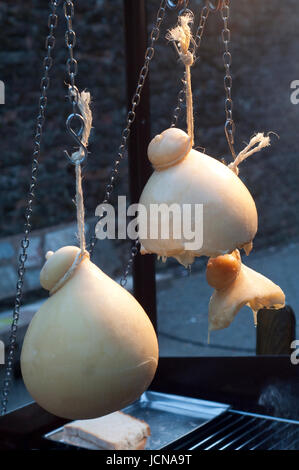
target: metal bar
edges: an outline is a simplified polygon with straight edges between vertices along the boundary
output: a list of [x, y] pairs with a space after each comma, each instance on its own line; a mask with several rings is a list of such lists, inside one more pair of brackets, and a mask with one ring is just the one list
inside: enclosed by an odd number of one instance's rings
[[285, 418], [282, 418], [265, 414], [254, 413], [232, 409], [230, 409], [230, 413], [235, 414], [252, 417], [255, 418], [259, 418], [263, 419], [272, 420], [276, 422], [288, 423], [290, 424], [299, 425], [299, 421]]
[[[147, 158], [147, 148], [150, 138], [150, 115], [149, 82], [148, 77], [144, 86], [140, 103], [136, 111], [136, 118], [132, 126], [131, 131], [128, 148], [129, 160], [129, 182], [131, 203], [138, 203], [142, 190], [152, 171], [151, 166]], [[146, 9], [144, 0], [124, 0], [125, 39], [126, 53], [127, 90], [128, 102], [130, 104], [136, 87], [139, 73], [144, 62], [144, 58], [147, 45], [147, 32]], [[157, 324], [156, 310], [155, 260], [154, 255], [143, 255], [138, 254], [134, 259], [133, 264], [133, 291], [135, 297], [143, 307], [151, 320], [155, 328]]]
[[[192, 450], [194, 445], [199, 445], [207, 440], [213, 430], [216, 429], [232, 419], [232, 415], [225, 413], [213, 419], [211, 422], [201, 425], [179, 439], [174, 442], [172, 442], [167, 446], [163, 447], [163, 451], [170, 450], [176, 450], [176, 451], [184, 449]], [[200, 437], [200, 443], [199, 440], [199, 435]]]
[[241, 424], [237, 424], [236, 422], [233, 422], [229, 428], [223, 433], [224, 429], [220, 429], [216, 435], [218, 434], [219, 435], [217, 439], [218, 440], [213, 440], [209, 445], [205, 447], [205, 450], [210, 450], [215, 448], [221, 450], [221, 446], [225, 445], [226, 443], [230, 444], [233, 440], [229, 439], [239, 433], [241, 429], [247, 428], [253, 423], [249, 422], [251, 421], [245, 420], [245, 422]]
[[236, 443], [241, 441], [242, 442], [245, 437], [246, 436], [251, 433], [258, 429], [262, 426], [262, 422], [256, 422], [256, 420], [252, 420], [238, 427], [233, 431], [226, 436], [216, 444], [218, 444], [218, 449], [220, 450], [224, 450], [228, 448], [235, 449], [235, 447]]
[[[284, 424], [279, 426], [279, 424], [281, 423], [277, 423], [276, 427], [278, 426], [277, 430], [273, 432], [273, 427], [271, 433], [268, 435], [254, 446], [249, 448], [251, 449], [249, 450], [254, 450], [259, 449], [264, 450], [269, 450], [268, 447], [265, 449], [265, 444], [270, 441], [270, 443], [274, 441], [274, 436], [277, 436], [275, 441], [279, 440], [281, 443], [281, 439], [279, 435], [278, 437], [277, 434], [280, 435], [281, 433], [285, 433], [287, 429], [291, 427], [291, 424]], [[249, 443], [251, 441], [248, 441], [238, 448], [235, 450], [239, 450]]]
[[[260, 435], [264, 434], [266, 430], [267, 432], [274, 427], [278, 427], [278, 424], [271, 421], [270, 424], [265, 420], [259, 420], [258, 422], [247, 431], [243, 433], [238, 437], [232, 441], [231, 442], [232, 447], [230, 447], [234, 450], [239, 450], [248, 447], [249, 443], [258, 439]], [[225, 447], [220, 450], [224, 450], [227, 446], [225, 446]], [[255, 435], [252, 436], [252, 435], [255, 431]], [[251, 447], [248, 448], [251, 450]]]
[[[215, 444], [215, 440], [216, 438], [217, 440], [219, 435], [224, 433], [224, 438], [226, 434], [225, 433], [229, 431], [231, 427], [233, 427], [240, 422], [243, 422], [244, 418], [245, 417], [241, 417], [236, 420], [234, 420], [228, 424], [222, 427], [220, 426], [216, 428], [216, 432], [210, 433], [212, 434], [209, 433], [208, 437], [202, 440], [196, 444], [192, 446], [189, 450], [197, 450], [201, 445], [201, 448], [203, 444], [207, 444], [202, 448], [206, 449], [207, 449], [206, 445], [210, 445], [208, 446], [210, 447]], [[212, 443], [214, 444], [210, 444], [210, 441], [214, 442]], [[220, 442], [218, 441], [220, 440], [216, 441], [216, 442]]]
[[[294, 429], [293, 431], [287, 434], [287, 437], [282, 439], [274, 445], [267, 449], [268, 450], [299, 450], [299, 434], [298, 429]], [[295, 433], [295, 438], [291, 440], [290, 441], [290, 437], [294, 435]], [[293, 449], [293, 445], [294, 447], [296, 444], [296, 449]], [[282, 448], [285, 447], [285, 449]]]
[[[268, 423], [265, 419], [264, 424], [265, 428], [261, 431], [258, 434], [258, 435], [252, 438], [243, 449], [244, 450], [254, 450], [257, 445], [258, 447], [263, 440], [263, 436], [267, 436], [277, 427], [277, 423], [274, 423], [273, 420], [269, 426]], [[251, 444], [248, 443], [252, 442], [251, 443]]]

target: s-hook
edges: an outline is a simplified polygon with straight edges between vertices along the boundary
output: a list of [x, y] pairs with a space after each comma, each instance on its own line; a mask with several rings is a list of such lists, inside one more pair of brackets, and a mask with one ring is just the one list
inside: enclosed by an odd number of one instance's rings
[[[68, 151], [64, 150], [64, 153], [67, 158], [74, 164], [80, 164], [84, 161], [87, 156], [88, 152], [86, 146], [82, 143], [81, 139], [80, 139], [82, 135], [84, 130], [85, 124], [84, 120], [81, 114], [75, 113], [71, 113], [68, 117], [66, 121], [66, 125], [68, 133], [73, 137], [79, 146], [80, 148], [80, 152], [82, 156], [80, 159], [74, 159], [73, 156], [68, 153]], [[80, 128], [78, 132], [76, 133], [72, 127], [71, 124], [74, 119], [79, 119], [80, 123]], [[83, 156], [82, 154], [83, 151]]]

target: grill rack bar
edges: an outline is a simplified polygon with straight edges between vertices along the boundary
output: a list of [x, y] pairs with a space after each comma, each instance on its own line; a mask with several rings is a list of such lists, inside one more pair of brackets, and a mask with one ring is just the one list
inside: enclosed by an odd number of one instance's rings
[[298, 421], [251, 413], [248, 413], [231, 409], [209, 422], [199, 427], [183, 437], [167, 446], [162, 450], [180, 450], [184, 449], [193, 450], [279, 450], [299, 450], [299, 423]]

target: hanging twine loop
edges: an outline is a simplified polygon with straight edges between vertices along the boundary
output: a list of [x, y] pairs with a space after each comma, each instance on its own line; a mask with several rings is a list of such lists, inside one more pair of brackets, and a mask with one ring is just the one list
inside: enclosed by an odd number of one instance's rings
[[[85, 216], [84, 201], [82, 185], [82, 179], [81, 164], [87, 154], [87, 147], [92, 125], [92, 115], [90, 107], [90, 102], [91, 100], [90, 93], [84, 91], [80, 93], [76, 91], [77, 99], [77, 105], [81, 114], [74, 114], [70, 115], [67, 121], [67, 126], [70, 133], [75, 139], [80, 146], [79, 150], [73, 152], [71, 156], [65, 151], [67, 156], [75, 166], [76, 184], [76, 200], [77, 222], [78, 236], [80, 245], [80, 249], [74, 261], [62, 278], [58, 280], [58, 281], [50, 291], [50, 295], [54, 294], [57, 290], [61, 288], [73, 274], [76, 269], [85, 258], [90, 256], [86, 249], [85, 230]], [[79, 118], [82, 125], [77, 135], [70, 125], [72, 118]], [[72, 89], [69, 93], [75, 93]]]
[[270, 139], [269, 135], [265, 136], [264, 133], [258, 133], [252, 137], [249, 143], [237, 156], [234, 161], [227, 166], [237, 175], [239, 174], [239, 170], [238, 165], [250, 156], [264, 148], [270, 145]]
[[[82, 174], [81, 170], [82, 154], [82, 150], [86, 155], [86, 151], [92, 126], [92, 113], [90, 107], [91, 96], [89, 92], [84, 91], [80, 93], [77, 91], [77, 105], [80, 111], [83, 124], [79, 132], [79, 136], [81, 137], [79, 150], [73, 153], [70, 158], [75, 167], [76, 179], [76, 200], [77, 216], [78, 236], [80, 243], [80, 247], [82, 255], [85, 251], [86, 247], [84, 218], [85, 214], [83, 193], [82, 186]], [[69, 90], [71, 94], [75, 93], [70, 86]]]
[[193, 107], [193, 103], [191, 81], [191, 73], [190, 69], [194, 62], [194, 54], [189, 50], [190, 44], [195, 45], [190, 26], [193, 22], [194, 18], [193, 14], [189, 9], [178, 18], [178, 25], [174, 28], [169, 30], [165, 38], [173, 42], [180, 59], [185, 66], [186, 88], [187, 125], [188, 135], [191, 137], [192, 145], [194, 144], [194, 128]]
[[[50, 291], [50, 295], [52, 295], [58, 291], [72, 276], [76, 269], [83, 260], [85, 257], [89, 258], [89, 254], [88, 251], [84, 250], [84, 251], [80, 250], [76, 256], [73, 263], [67, 271], [58, 281]], [[47, 253], [46, 257], [49, 254]]]

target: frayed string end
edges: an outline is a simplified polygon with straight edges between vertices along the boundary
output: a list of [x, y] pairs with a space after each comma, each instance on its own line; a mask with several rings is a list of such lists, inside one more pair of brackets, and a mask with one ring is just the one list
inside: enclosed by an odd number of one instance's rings
[[252, 137], [249, 143], [237, 156], [235, 160], [228, 165], [228, 167], [238, 175], [239, 172], [238, 165], [250, 156], [264, 148], [270, 145], [270, 139], [269, 135], [266, 136], [262, 133], [258, 133]]

